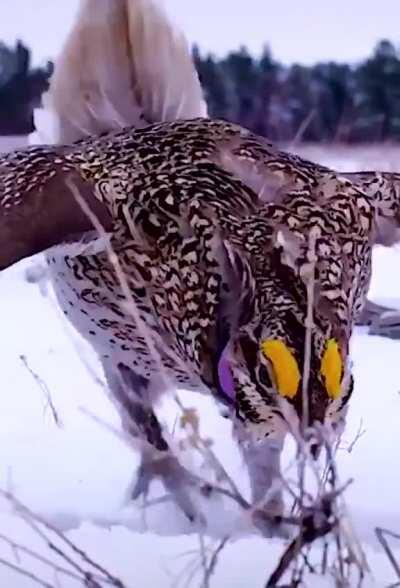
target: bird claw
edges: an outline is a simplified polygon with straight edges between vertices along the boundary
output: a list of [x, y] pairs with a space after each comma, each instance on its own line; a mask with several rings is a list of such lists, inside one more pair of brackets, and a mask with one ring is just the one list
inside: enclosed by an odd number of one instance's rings
[[271, 538], [281, 538], [288, 539], [290, 536], [290, 532], [288, 527], [282, 520], [284, 512], [284, 505], [281, 493], [279, 492], [265, 502], [261, 508], [256, 508], [253, 513], [252, 519], [255, 526], [257, 527], [264, 537]]
[[268, 511], [263, 509], [264, 510], [255, 510], [252, 517], [252, 521], [254, 525], [261, 533], [263, 537], [268, 538], [277, 538], [288, 539], [290, 536], [290, 532], [288, 526], [284, 523], [282, 521], [278, 515], [275, 519], [275, 516], [270, 514]]
[[189, 471], [184, 468], [174, 456], [169, 453], [160, 457], [158, 456], [151, 458], [147, 457], [143, 457], [138, 473], [136, 482], [131, 493], [131, 498], [135, 500], [142, 496], [148, 496], [150, 485], [154, 479], [159, 478], [162, 482], [166, 491], [170, 494], [177, 507], [183, 512], [187, 519], [191, 522], [201, 521], [202, 518], [195, 506], [189, 492], [189, 488], [198, 487], [200, 490], [198, 481]]

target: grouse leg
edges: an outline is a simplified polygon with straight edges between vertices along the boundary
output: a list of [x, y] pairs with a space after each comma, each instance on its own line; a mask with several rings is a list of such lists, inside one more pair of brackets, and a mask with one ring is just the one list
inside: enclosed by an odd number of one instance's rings
[[151, 482], [157, 478], [161, 480], [167, 492], [171, 495], [174, 502], [191, 522], [198, 520], [199, 516], [191, 497], [190, 490], [199, 485], [196, 478], [186, 470], [172, 453], [163, 435], [161, 426], [152, 408], [149, 387], [150, 381], [136, 373], [125, 365], [121, 364], [116, 367], [103, 364], [106, 379], [111, 393], [116, 401], [121, 414], [123, 427], [130, 436], [144, 440], [145, 444], [141, 454], [141, 463], [138, 470], [138, 474], [131, 493], [131, 498], [135, 499], [148, 494]]

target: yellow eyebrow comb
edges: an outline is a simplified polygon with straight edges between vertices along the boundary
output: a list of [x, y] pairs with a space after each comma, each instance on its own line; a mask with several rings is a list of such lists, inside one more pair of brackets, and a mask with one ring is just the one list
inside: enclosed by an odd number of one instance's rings
[[272, 364], [279, 394], [284, 397], [293, 398], [297, 393], [301, 376], [296, 359], [285, 343], [279, 340], [272, 339], [263, 341], [261, 345], [261, 350], [264, 355]]
[[324, 379], [327, 392], [332, 399], [336, 399], [340, 396], [341, 390], [341, 383], [343, 368], [343, 364], [339, 346], [335, 339], [330, 339], [327, 343], [321, 362], [320, 372]]

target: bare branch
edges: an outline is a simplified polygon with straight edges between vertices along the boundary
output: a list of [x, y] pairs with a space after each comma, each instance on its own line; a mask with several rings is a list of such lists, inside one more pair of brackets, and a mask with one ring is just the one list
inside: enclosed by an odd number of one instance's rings
[[55, 423], [58, 427], [62, 428], [63, 424], [53, 403], [50, 391], [47, 385], [41, 377], [31, 368], [25, 355], [21, 355], [20, 359], [24, 366], [28, 371], [31, 375], [39, 388], [43, 393], [45, 397], [47, 403], [47, 407], [49, 408], [52, 415]]
[[205, 582], [210, 583], [211, 578], [215, 571], [218, 561], [219, 556], [229, 541], [229, 537], [227, 536], [221, 540], [212, 554], [211, 558], [205, 571]]
[[375, 529], [375, 533], [389, 560], [396, 574], [398, 579], [400, 580], [400, 566], [396, 559], [390, 546], [385, 536], [388, 536], [400, 540], [400, 535], [397, 534], [389, 530], [378, 527]]
[[315, 229], [311, 229], [309, 237], [308, 262], [307, 275], [302, 276], [306, 278], [307, 290], [307, 304], [306, 329], [304, 349], [304, 359], [302, 385], [302, 414], [303, 434], [309, 424], [309, 386], [311, 357], [312, 337], [314, 326], [314, 300], [316, 259], [316, 245], [317, 233]]
[[[96, 562], [52, 524], [20, 502], [14, 495], [6, 491], [0, 490], [0, 494], [12, 504], [16, 512], [25, 522], [43, 541], [50, 551], [56, 554], [76, 571], [79, 577], [84, 581], [86, 586], [93, 588], [101, 588], [101, 583], [105, 583], [118, 588], [126, 588], [122, 581], [108, 572], [105, 568]], [[64, 546], [71, 550], [72, 555], [67, 555], [63, 547], [58, 546], [45, 531], [50, 531]], [[83, 568], [82, 564], [88, 566], [97, 572], [96, 574]], [[83, 562], [79, 563], [73, 559], [74, 554]], [[57, 570], [57, 566], [53, 566]]]
[[31, 580], [38, 585], [44, 588], [54, 588], [54, 586], [28, 570], [27, 570], [21, 566], [12, 563], [0, 557], [0, 565], [10, 569], [14, 571], [18, 574], [27, 578]]

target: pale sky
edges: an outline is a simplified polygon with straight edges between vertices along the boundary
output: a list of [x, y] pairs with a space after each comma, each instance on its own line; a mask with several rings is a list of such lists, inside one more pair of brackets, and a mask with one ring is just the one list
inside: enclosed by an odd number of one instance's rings
[[[162, 0], [172, 18], [184, 31], [190, 42], [199, 44], [202, 49], [222, 54], [243, 44], [247, 45], [252, 52], [259, 52], [264, 43], [269, 43], [275, 55], [280, 61], [310, 63], [320, 60], [334, 59], [354, 62], [368, 55], [378, 40], [388, 38], [400, 47], [400, 0]], [[63, 40], [72, 23], [79, 0], [0, 0], [0, 40], [11, 42], [20, 37], [32, 48], [35, 62], [41, 62], [56, 57]]]

